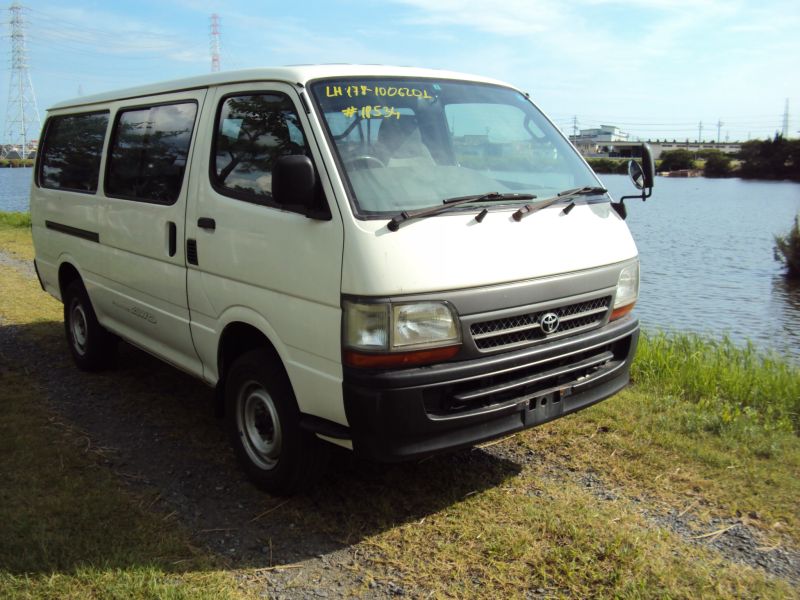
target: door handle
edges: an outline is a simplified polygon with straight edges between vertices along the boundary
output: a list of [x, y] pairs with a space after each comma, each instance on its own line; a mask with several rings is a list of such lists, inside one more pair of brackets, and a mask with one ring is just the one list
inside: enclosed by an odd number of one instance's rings
[[215, 230], [216, 226], [215, 220], [213, 218], [205, 217], [200, 217], [197, 222], [198, 227], [207, 230]]
[[168, 253], [170, 257], [175, 256], [177, 249], [177, 228], [175, 222], [167, 221], [168, 229]]

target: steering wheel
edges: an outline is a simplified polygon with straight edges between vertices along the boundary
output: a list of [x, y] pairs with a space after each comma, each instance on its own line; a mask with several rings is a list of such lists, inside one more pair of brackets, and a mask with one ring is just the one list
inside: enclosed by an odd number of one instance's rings
[[376, 168], [378, 167], [385, 168], [386, 164], [380, 159], [372, 155], [359, 155], [350, 158], [344, 161], [346, 167], [354, 166], [360, 163], [364, 166], [361, 168]]

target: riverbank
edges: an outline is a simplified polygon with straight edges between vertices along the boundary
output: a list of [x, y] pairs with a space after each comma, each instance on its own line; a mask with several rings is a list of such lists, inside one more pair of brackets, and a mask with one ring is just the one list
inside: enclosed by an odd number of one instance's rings
[[[695, 152], [684, 149], [678, 149], [662, 152], [655, 165], [658, 172], [668, 172], [695, 173], [692, 175], [678, 175], [682, 176], [695, 176], [699, 170], [703, 176], [715, 178], [737, 177], [756, 180], [777, 180], [800, 181], [800, 139], [787, 139], [777, 134], [773, 139], [748, 141], [742, 144], [740, 152], [733, 154], [728, 154], [716, 149], [707, 149]], [[626, 165], [629, 159], [587, 158], [588, 162], [597, 173], [609, 173], [622, 174], [626, 173]]]
[[[707, 161], [693, 159], [687, 164], [691, 166], [682, 166], [673, 170], [667, 170], [662, 168], [663, 161], [657, 160], [655, 164], [657, 175], [668, 177], [705, 177], [720, 178], [720, 175], [713, 173], [709, 174], [706, 169]], [[594, 171], [599, 174], [615, 174], [626, 175], [628, 171], [628, 164], [630, 159], [626, 158], [622, 159], [612, 158], [585, 158]], [[733, 178], [741, 176], [739, 172], [740, 162], [731, 160], [730, 163], [731, 170], [723, 177], [728, 177]]]
[[241, 597], [503, 597], [796, 597], [800, 576], [800, 498], [799, 371], [775, 357], [694, 336], [645, 336], [634, 364], [632, 386], [612, 399], [572, 416], [472, 450], [403, 465], [370, 465], [338, 454], [325, 480], [310, 494], [289, 499], [273, 498], [252, 488], [237, 469], [219, 421], [212, 416], [213, 392], [198, 382], [123, 343], [119, 363], [108, 373], [88, 376], [73, 367], [63, 342], [62, 305], [43, 292], [27, 266], [33, 254], [25, 219], [0, 219], [0, 339], [0, 408], [0, 469], [5, 481], [0, 518], [0, 596]]
[[30, 168], [34, 166], [34, 159], [0, 159], [0, 168]]

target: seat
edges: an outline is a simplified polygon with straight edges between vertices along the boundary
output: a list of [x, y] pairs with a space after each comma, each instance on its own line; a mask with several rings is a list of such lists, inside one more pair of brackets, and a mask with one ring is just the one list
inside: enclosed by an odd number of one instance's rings
[[427, 166], [436, 164], [428, 148], [422, 140], [421, 134], [415, 118], [409, 115], [401, 115], [399, 119], [389, 118], [383, 120], [378, 131], [377, 146], [379, 157], [389, 167], [410, 166]]

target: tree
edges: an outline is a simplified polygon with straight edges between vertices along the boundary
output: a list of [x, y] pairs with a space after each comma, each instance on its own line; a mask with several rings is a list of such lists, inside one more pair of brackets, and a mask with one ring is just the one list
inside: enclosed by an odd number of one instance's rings
[[707, 177], [726, 177], [730, 175], [731, 171], [731, 157], [720, 151], [717, 150], [713, 151], [707, 151], [704, 169], [704, 175]]
[[740, 172], [742, 177], [748, 178], [771, 179], [791, 179], [800, 180], [800, 140], [788, 140], [777, 133], [772, 140], [755, 140], [746, 142], [742, 145], [739, 157], [742, 161]]
[[658, 169], [660, 172], [667, 171], [673, 171], [694, 168], [694, 155], [689, 151], [685, 149], [677, 149], [663, 152], [660, 157], [661, 162]]

